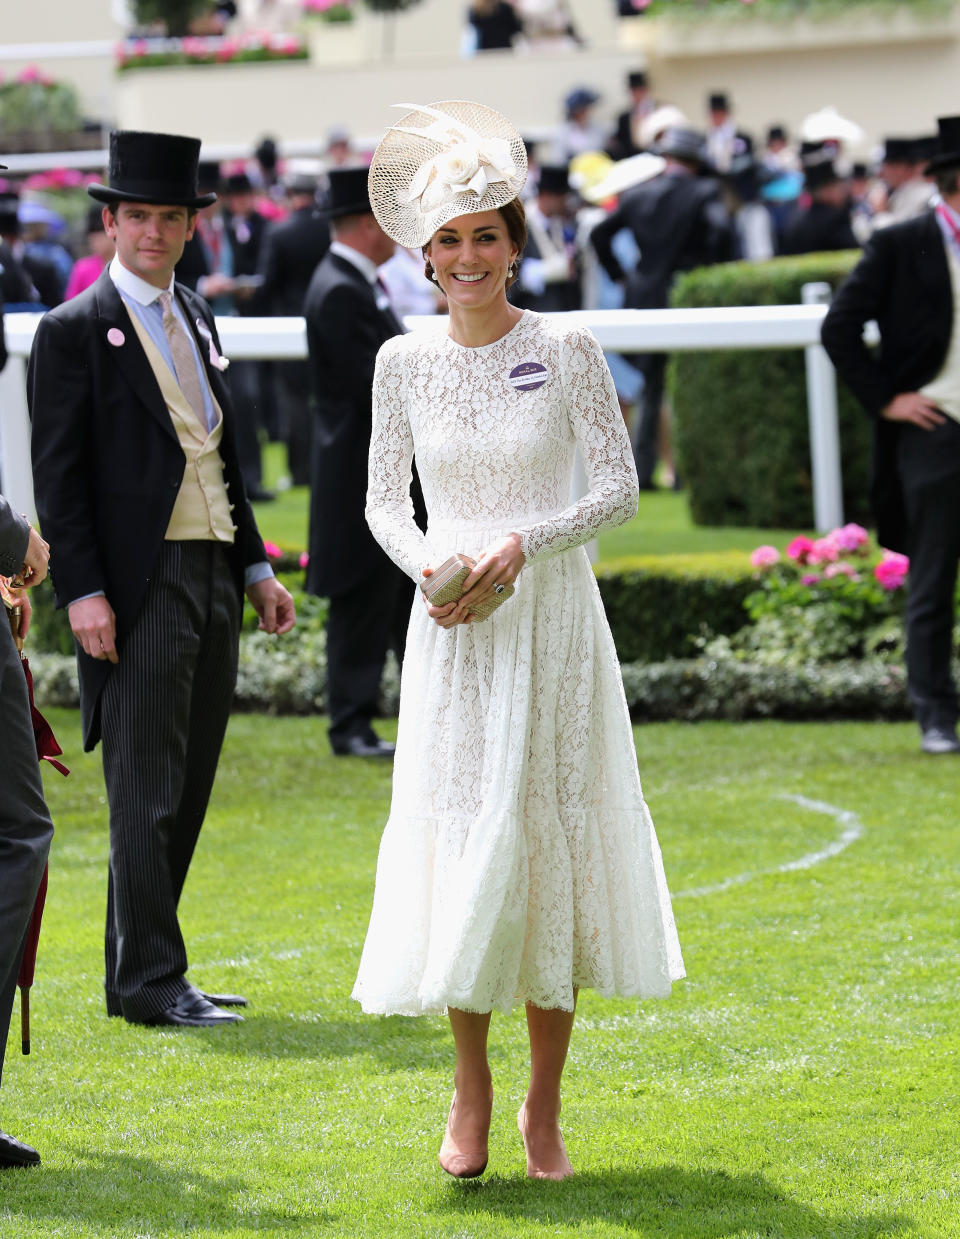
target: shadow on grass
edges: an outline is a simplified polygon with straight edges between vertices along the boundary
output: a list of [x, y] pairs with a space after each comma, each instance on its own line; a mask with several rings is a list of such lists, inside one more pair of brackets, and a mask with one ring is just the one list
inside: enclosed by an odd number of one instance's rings
[[248, 1015], [237, 1036], [224, 1037], [219, 1029], [204, 1037], [204, 1044], [211, 1052], [276, 1059], [329, 1059], [372, 1055], [383, 1069], [401, 1071], [422, 1069], [425, 1063], [441, 1055], [449, 1059], [452, 1045], [447, 1025], [397, 1016], [389, 1017], [328, 1018], [321, 1012], [292, 1015]]
[[721, 1239], [746, 1233], [812, 1239], [854, 1239], [898, 1233], [911, 1223], [905, 1215], [878, 1213], [838, 1216], [820, 1213], [777, 1189], [759, 1174], [730, 1174], [722, 1170], [689, 1170], [674, 1166], [660, 1166], [634, 1172], [615, 1171], [579, 1174], [565, 1183], [535, 1183], [523, 1177], [477, 1180], [471, 1185], [451, 1185], [437, 1202], [437, 1210], [472, 1217], [495, 1215], [534, 1220], [546, 1225], [576, 1227], [591, 1218], [624, 1228], [676, 1239]]
[[[196, 1231], [254, 1232], [261, 1231], [286, 1231], [303, 1233], [304, 1225], [334, 1221], [333, 1215], [311, 1212], [308, 1216], [271, 1208], [258, 1209], [251, 1201], [251, 1185], [240, 1176], [216, 1177], [196, 1170], [160, 1164], [148, 1158], [124, 1154], [100, 1153], [77, 1148], [62, 1153], [71, 1159], [69, 1166], [47, 1167], [4, 1181], [4, 1235], [31, 1235], [39, 1218], [62, 1219], [69, 1225], [69, 1233], [109, 1234], [166, 1233], [185, 1236]], [[5, 1228], [22, 1220], [23, 1230]]]

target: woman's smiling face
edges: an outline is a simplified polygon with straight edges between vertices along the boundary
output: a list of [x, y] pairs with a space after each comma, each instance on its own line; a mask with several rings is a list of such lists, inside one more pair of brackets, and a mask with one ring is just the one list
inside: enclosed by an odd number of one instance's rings
[[504, 293], [508, 270], [518, 255], [517, 247], [511, 239], [505, 221], [498, 210], [460, 216], [449, 221], [438, 230], [425, 248], [425, 255], [431, 263], [441, 288], [450, 302], [464, 308], [477, 308], [486, 306]]

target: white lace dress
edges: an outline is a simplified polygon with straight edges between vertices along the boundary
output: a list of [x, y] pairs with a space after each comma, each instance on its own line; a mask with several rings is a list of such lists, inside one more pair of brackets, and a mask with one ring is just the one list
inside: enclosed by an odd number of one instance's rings
[[[575, 988], [591, 987], [606, 995], [664, 996], [684, 973], [658, 842], [641, 792], [635, 750], [615, 649], [584, 544], [600, 530], [628, 521], [637, 511], [637, 475], [613, 384], [596, 340], [585, 328], [558, 326], [528, 310], [508, 334], [489, 346], [467, 348], [433, 328], [392, 339], [379, 351], [366, 518], [382, 547], [413, 579], [457, 550], [475, 556], [508, 531], [520, 533], [526, 558], [514, 596], [485, 621], [443, 630], [430, 619], [419, 596], [414, 602], [404, 659], [391, 810], [380, 847], [372, 914], [353, 995], [368, 1012], [412, 1015], [454, 1007], [481, 1013], [527, 1001], [544, 1008], [573, 1009]], [[410, 466], [414, 450], [429, 517], [426, 536], [415, 526], [409, 496]], [[568, 507], [575, 445], [586, 462], [590, 493]]]

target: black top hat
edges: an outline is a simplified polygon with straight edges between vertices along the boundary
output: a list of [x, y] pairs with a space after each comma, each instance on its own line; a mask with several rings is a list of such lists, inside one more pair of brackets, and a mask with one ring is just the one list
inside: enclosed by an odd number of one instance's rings
[[917, 145], [914, 139], [904, 138], [885, 138], [882, 160], [889, 163], [904, 163], [911, 164], [917, 161], [916, 150]]
[[838, 172], [833, 161], [829, 158], [806, 166], [804, 177], [805, 188], [811, 192], [837, 182], [843, 179]]
[[110, 135], [108, 185], [90, 184], [87, 192], [96, 200], [106, 203], [121, 201], [183, 206], [196, 209], [210, 205], [216, 200], [216, 193], [200, 194], [198, 186], [199, 139], [185, 136], [136, 131], [112, 131]]
[[325, 213], [330, 219], [355, 214], [372, 213], [368, 184], [368, 169], [364, 167], [350, 167], [339, 169], [332, 169], [329, 173], [329, 197]]
[[960, 115], [949, 117], [938, 117], [938, 145], [936, 154], [924, 170], [927, 175], [945, 168], [960, 165]]
[[248, 175], [244, 172], [230, 174], [221, 182], [221, 192], [225, 194], [247, 194], [253, 192], [253, 185]]
[[567, 166], [562, 164], [546, 164], [541, 166], [537, 191], [558, 194], [568, 194], [572, 190], [569, 183]]
[[671, 158], [696, 165], [703, 170], [714, 170], [706, 154], [705, 139], [699, 131], [690, 128], [674, 127], [668, 129], [659, 142], [651, 149], [653, 153], [667, 158]]
[[649, 83], [646, 71], [642, 70], [636, 70], [629, 72], [627, 81], [629, 88], [647, 88]]
[[722, 92], [714, 92], [708, 95], [708, 107], [711, 111], [715, 110], [730, 111], [729, 98], [727, 94]]

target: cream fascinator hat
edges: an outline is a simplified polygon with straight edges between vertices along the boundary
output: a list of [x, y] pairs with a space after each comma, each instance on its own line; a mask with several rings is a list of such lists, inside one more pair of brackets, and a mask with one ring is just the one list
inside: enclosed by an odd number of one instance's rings
[[497, 209], [517, 197], [526, 180], [527, 160], [523, 140], [513, 125], [499, 113], [483, 105], [464, 101], [445, 101], [429, 105], [395, 104], [411, 110], [388, 129], [374, 153], [369, 170], [369, 196], [374, 215], [385, 232], [405, 249], [423, 247], [443, 224], [460, 215]]

